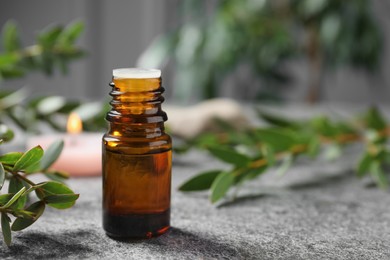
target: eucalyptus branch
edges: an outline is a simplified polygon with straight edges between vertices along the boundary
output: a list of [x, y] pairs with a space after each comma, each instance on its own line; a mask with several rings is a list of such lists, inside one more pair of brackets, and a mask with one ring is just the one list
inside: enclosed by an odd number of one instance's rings
[[228, 130], [221, 134], [205, 134], [187, 142], [187, 144], [176, 150], [185, 151], [192, 147], [206, 149], [216, 158], [232, 165], [232, 169], [227, 171], [221, 170], [214, 170], [201, 173], [187, 181], [178, 189], [182, 191], [197, 191], [210, 189], [210, 199], [213, 203], [223, 198], [231, 187], [240, 186], [243, 182], [256, 178], [265, 173], [267, 169], [277, 166], [281, 174], [286, 171], [298, 156], [307, 156], [315, 158], [324, 153], [330, 158], [338, 157], [342, 154], [343, 148], [350, 144], [357, 143], [362, 143], [364, 148], [356, 170], [358, 177], [362, 177], [369, 173], [379, 188], [387, 189], [389, 180], [383, 168], [390, 163], [390, 151], [387, 146], [387, 140], [390, 135], [390, 127], [376, 108], [371, 108], [356, 122], [334, 122], [326, 117], [316, 117], [306, 121], [295, 121], [260, 112], [261, 119], [269, 123], [271, 127], [256, 128], [238, 132], [224, 122], [222, 128]]
[[[53, 175], [57, 180], [66, 177], [63, 173], [59, 173], [50, 169], [51, 166], [59, 156], [63, 148], [63, 141], [58, 141], [54, 143], [44, 152], [39, 145], [23, 153], [19, 152], [13, 152], [0, 155], [0, 189], [2, 188], [5, 181], [9, 180], [8, 189], [8, 193], [0, 194], [1, 227], [5, 243], [10, 246], [12, 237], [11, 235], [12, 231], [19, 231], [24, 229], [33, 224], [43, 213], [47, 205], [58, 209], [65, 209], [73, 206], [80, 195], [74, 193], [71, 189], [61, 182], [51, 181], [36, 183], [27, 177], [32, 174], [42, 173], [46, 176], [53, 179]], [[8, 140], [12, 139], [13, 133], [5, 126], [0, 124], [0, 140]], [[28, 198], [34, 191], [37, 201], [27, 206]], [[9, 216], [12, 215], [14, 219]]]

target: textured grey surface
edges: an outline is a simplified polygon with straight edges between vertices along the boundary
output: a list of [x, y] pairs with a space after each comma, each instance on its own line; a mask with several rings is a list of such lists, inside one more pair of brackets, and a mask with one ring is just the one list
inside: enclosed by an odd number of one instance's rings
[[37, 223], [24, 231], [14, 234], [13, 246], [9, 249], [2, 245], [0, 251], [0, 259], [390, 259], [390, 193], [367, 187], [367, 180], [359, 180], [354, 177], [352, 171], [348, 170], [352, 160], [348, 158], [338, 163], [305, 163], [290, 170], [283, 179], [271, 173], [256, 181], [244, 186], [237, 202], [228, 202], [218, 208], [207, 202], [207, 193], [184, 194], [176, 191], [177, 186], [185, 179], [203, 169], [219, 168], [224, 166], [206, 155], [194, 151], [182, 157], [178, 157], [174, 159], [171, 229], [169, 233], [157, 238], [136, 243], [120, 242], [109, 239], [104, 233], [101, 227], [101, 178], [71, 179], [69, 185], [82, 195], [74, 208], [64, 211], [48, 210]]
[[[227, 201], [217, 208], [208, 202], [207, 192], [184, 194], [175, 190], [186, 179], [202, 170], [227, 167], [206, 154], [194, 151], [182, 156], [174, 158], [173, 177], [171, 231], [159, 238], [133, 243], [120, 242], [109, 239], [104, 233], [101, 227], [101, 178], [71, 179], [68, 184], [82, 196], [75, 206], [69, 210], [61, 211], [48, 209], [37, 223], [25, 230], [14, 234], [13, 246], [7, 249], [0, 241], [0, 259], [390, 259], [390, 193], [369, 186], [369, 179], [360, 180], [355, 177], [351, 167], [357, 158], [353, 147], [342, 160], [335, 162], [315, 162], [303, 161], [281, 178], [272, 172], [253, 182], [245, 184], [235, 203]], [[326, 106], [306, 107], [302, 105], [273, 109], [293, 117], [306, 117], [326, 111], [335, 116], [350, 116], [351, 112], [362, 110], [358, 107], [352, 109], [348, 106]], [[248, 114], [254, 119], [256, 114], [248, 110]], [[383, 111], [390, 112], [389, 107]]]

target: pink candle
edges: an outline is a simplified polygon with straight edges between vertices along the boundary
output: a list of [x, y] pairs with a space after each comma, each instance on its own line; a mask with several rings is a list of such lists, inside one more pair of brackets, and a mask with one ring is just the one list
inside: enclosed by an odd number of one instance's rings
[[81, 130], [81, 123], [76, 123], [71, 119], [75, 116], [71, 114], [68, 121], [68, 134], [59, 134], [35, 136], [28, 139], [27, 143], [27, 147], [30, 148], [40, 144], [45, 151], [55, 140], [64, 140], [64, 147], [57, 161], [53, 164], [51, 168], [57, 170], [68, 172], [72, 176], [90, 176], [101, 175], [101, 164], [102, 166], [101, 157], [101, 143], [103, 133], [79, 133]]

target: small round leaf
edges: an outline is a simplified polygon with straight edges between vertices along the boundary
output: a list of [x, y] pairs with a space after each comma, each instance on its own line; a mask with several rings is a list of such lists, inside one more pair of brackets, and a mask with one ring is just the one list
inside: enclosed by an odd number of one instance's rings
[[64, 195], [68, 194], [75, 195], [73, 191], [68, 187], [65, 184], [53, 181], [43, 182], [37, 185], [39, 186], [35, 191], [38, 197], [48, 203], [48, 206], [59, 209], [66, 209], [72, 207], [75, 203], [75, 201], [77, 198], [69, 202], [54, 202], [46, 201], [45, 198], [54, 195]]

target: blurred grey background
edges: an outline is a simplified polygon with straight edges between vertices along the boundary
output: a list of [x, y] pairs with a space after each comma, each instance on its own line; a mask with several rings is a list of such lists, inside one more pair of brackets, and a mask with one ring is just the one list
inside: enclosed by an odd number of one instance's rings
[[[27, 85], [34, 90], [35, 94], [63, 95], [72, 98], [96, 99], [101, 100], [106, 97], [109, 91], [108, 82], [110, 81], [112, 68], [133, 67], [140, 55], [153, 40], [158, 35], [176, 27], [178, 20], [178, 6], [180, 1], [174, 0], [137, 0], [133, 1], [119, 0], [71, 0], [63, 1], [40, 0], [30, 1], [14, 0], [0, 2], [0, 26], [10, 19], [17, 22], [22, 32], [24, 45], [33, 44], [35, 33], [50, 24], [66, 24], [75, 20], [80, 20], [85, 23], [86, 29], [79, 42], [88, 52], [87, 58], [72, 63], [69, 76], [64, 76], [57, 72], [53, 77], [48, 78], [38, 73], [33, 74], [23, 79], [7, 81], [2, 87], [15, 89]], [[382, 0], [373, 0], [374, 12], [380, 24], [384, 36], [385, 44], [380, 69], [376, 74], [372, 75], [357, 69], [343, 68], [329, 74], [324, 78], [323, 101], [366, 103], [386, 103], [390, 98], [390, 74], [388, 70], [390, 66], [389, 40], [390, 32], [389, 2]], [[295, 78], [290, 87], [285, 89], [283, 95], [287, 100], [296, 101], [302, 101], [305, 97], [307, 82], [305, 82], [308, 72], [302, 61], [298, 60], [288, 65]], [[240, 94], [240, 83], [245, 77], [245, 68], [239, 68], [237, 73], [224, 83], [220, 96], [231, 96], [239, 99], [246, 98]], [[172, 94], [170, 87], [174, 70], [168, 66], [163, 71], [165, 85], [168, 90], [166, 95], [168, 99]]]

